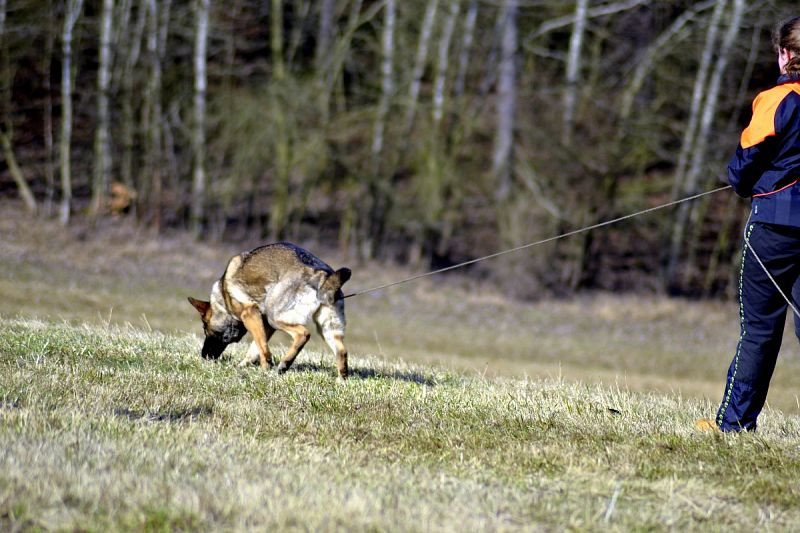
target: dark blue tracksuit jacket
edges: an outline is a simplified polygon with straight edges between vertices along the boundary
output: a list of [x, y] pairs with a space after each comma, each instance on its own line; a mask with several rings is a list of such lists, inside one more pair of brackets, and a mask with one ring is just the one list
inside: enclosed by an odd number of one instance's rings
[[[800, 302], [800, 172], [800, 77], [782, 76], [775, 87], [759, 94], [753, 102], [753, 116], [728, 167], [729, 182], [739, 196], [752, 198], [752, 209], [745, 236], [758, 257], [745, 245], [742, 257], [739, 289], [740, 309], [740, 337], [734, 357], [728, 371], [726, 386], [716, 421], [723, 431], [755, 430], [757, 417], [763, 407], [781, 344], [787, 309], [786, 302], [757, 260], [760, 259], [786, 295], [791, 295], [794, 302]], [[795, 328], [800, 339], [800, 318], [795, 317]]]

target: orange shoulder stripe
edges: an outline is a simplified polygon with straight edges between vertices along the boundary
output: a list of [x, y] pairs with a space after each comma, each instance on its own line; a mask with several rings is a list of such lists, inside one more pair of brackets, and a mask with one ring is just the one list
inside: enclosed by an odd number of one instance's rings
[[779, 105], [789, 93], [793, 91], [793, 84], [783, 84], [758, 94], [753, 103], [753, 113], [751, 121], [747, 128], [742, 132], [740, 142], [743, 150], [763, 142], [768, 137], [775, 135], [775, 114]]

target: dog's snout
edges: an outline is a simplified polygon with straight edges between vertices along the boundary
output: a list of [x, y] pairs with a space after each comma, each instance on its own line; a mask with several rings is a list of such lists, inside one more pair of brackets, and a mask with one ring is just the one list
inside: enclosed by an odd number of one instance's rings
[[226, 346], [226, 344], [219, 339], [213, 336], [208, 336], [205, 340], [201, 352], [201, 354], [204, 359], [210, 359], [215, 360], [220, 357]]

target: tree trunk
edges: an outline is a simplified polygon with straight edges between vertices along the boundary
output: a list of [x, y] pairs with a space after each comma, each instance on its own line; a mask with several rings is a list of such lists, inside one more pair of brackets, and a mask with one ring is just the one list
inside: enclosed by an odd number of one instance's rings
[[59, 146], [62, 193], [59, 220], [64, 227], [69, 223], [72, 197], [72, 185], [70, 159], [72, 127], [72, 47], [73, 31], [83, 5], [83, 0], [67, 0], [62, 37], [62, 52], [63, 56], [62, 69], [62, 113], [61, 134]]
[[466, 12], [461, 47], [459, 54], [459, 66], [454, 85], [454, 97], [457, 101], [461, 98], [464, 92], [466, 75], [471, 50], [474, 37], [474, 34], [478, 11], [478, 4], [477, 0], [471, 0]]
[[450, 45], [455, 25], [460, 9], [460, 5], [459, 0], [451, 0], [450, 8], [439, 44], [436, 75], [434, 83], [433, 102], [433, 117], [434, 125], [437, 131], [443, 116], [445, 85], [449, 61], [448, 60]]
[[150, 61], [150, 75], [145, 93], [143, 112], [143, 125], [146, 139], [145, 146], [144, 179], [139, 183], [143, 191], [141, 197], [145, 203], [150, 225], [157, 231], [161, 229], [163, 203], [164, 155], [161, 129], [163, 120], [162, 101], [162, 63], [167, 35], [171, 4], [171, 0], [166, 0], [157, 3], [156, 0], [147, 0], [148, 6], [147, 50]]
[[713, 54], [717, 47], [717, 36], [722, 15], [728, 0], [717, 0], [711, 16], [704, 46], [693, 89], [689, 121], [685, 130], [679, 155], [672, 193], [672, 198], [675, 199], [682, 189], [688, 164], [697, 136], [697, 129], [700, 119], [700, 115], [707, 92], [707, 82], [713, 58]]
[[409, 86], [409, 93], [404, 125], [404, 137], [406, 144], [412, 130], [421, 83], [422, 78], [427, 61], [428, 50], [430, 43], [435, 17], [438, 5], [438, 0], [428, 0], [419, 37], [417, 48], [411, 79]]
[[191, 210], [190, 214], [192, 231], [196, 238], [201, 234], [205, 213], [206, 178], [205, 171], [205, 119], [207, 78], [206, 77], [206, 54], [208, 31], [210, 0], [196, 0], [196, 28], [194, 54], [195, 77], [194, 84], [194, 119], [192, 140], [194, 162]]
[[52, 0], [47, 1], [47, 25], [45, 41], [45, 51], [43, 65], [43, 83], [44, 97], [43, 120], [43, 136], [45, 148], [45, 191], [44, 214], [49, 217], [52, 213], [53, 202], [55, 194], [55, 177], [54, 154], [55, 155], [52, 86], [51, 81], [53, 57], [56, 31], [52, 11]]
[[517, 0], [508, 0], [503, 5], [500, 15], [502, 22], [501, 56], [498, 77], [497, 113], [496, 117], [497, 125], [493, 152], [491, 172], [496, 184], [495, 200], [499, 209], [503, 209], [511, 193], [512, 163], [512, 156], [514, 125], [514, 116], [516, 104], [516, 73], [515, 56], [517, 48], [517, 27], [516, 23], [517, 9]]
[[110, 82], [112, 18], [114, 7], [114, 0], [103, 0], [101, 20], [101, 30], [99, 52], [97, 109], [98, 107], [98, 123], [95, 138], [94, 163], [94, 179], [91, 209], [91, 213], [94, 217], [99, 214], [103, 208], [107, 194], [111, 170], [111, 155], [109, 130], [110, 126], [109, 103], [109, 90]]
[[588, 0], [576, 0], [576, 6], [574, 27], [571, 35], [566, 70], [566, 86], [564, 94], [564, 104], [562, 131], [562, 144], [570, 145], [572, 140], [577, 101], [578, 83], [581, 61], [581, 51], [587, 20]]
[[[733, 0], [733, 7], [730, 24], [724, 38], [710, 82], [707, 96], [703, 111], [695, 149], [687, 176], [684, 190], [684, 194], [690, 194], [695, 191], [703, 173], [708, 147], [708, 142], [720, 95], [722, 78], [727, 69], [731, 51], [734, 47], [738, 37], [743, 15], [746, 8], [746, 0]], [[688, 283], [694, 269], [696, 257], [697, 242], [701, 236], [698, 227], [700, 210], [695, 203], [684, 203], [680, 205], [676, 227], [680, 227], [685, 234], [687, 221], [693, 237], [687, 244], [688, 250], [688, 255], [685, 266], [684, 286]], [[679, 235], [679, 242], [683, 240], [683, 236]]]
[[12, 79], [8, 46], [8, 41], [5, 37], [5, 23], [7, 8], [6, 0], [0, 0], [0, 42], [2, 58], [2, 72], [0, 104], [2, 111], [2, 119], [5, 131], [0, 128], [0, 142], [2, 146], [2, 152], [6, 161], [9, 171], [17, 186], [18, 190], [27, 210], [31, 213], [35, 213], [38, 206], [25, 178], [16, 161], [13, 150], [11, 139], [13, 132], [13, 125], [10, 112], [11, 102], [11, 91]]
[[[720, 22], [727, 0], [718, 0], [711, 17], [709, 28], [692, 98], [692, 109], [678, 162], [678, 167], [673, 188], [673, 198], [677, 198], [680, 194], [693, 194], [697, 185], [697, 178], [704, 160], [707, 141], [704, 137], [708, 134], [719, 94], [718, 85], [713, 95], [708, 82], [708, 77], [714, 51], [717, 47], [717, 34]], [[689, 216], [689, 204], [685, 202], [678, 206], [670, 241], [666, 273], [666, 287], [671, 290], [677, 288], [678, 276], [678, 269], [683, 249], [683, 243]], [[726, 56], [729, 51], [722, 49], [720, 58]], [[692, 167], [687, 174], [690, 156]], [[738, 22], [736, 22], [736, 31], [738, 32]], [[701, 131], [705, 127], [705, 132]]]
[[686, 33], [686, 26], [701, 12], [716, 4], [718, 0], [707, 0], [693, 6], [678, 17], [647, 47], [638, 60], [630, 82], [623, 93], [620, 113], [624, 120], [629, 117], [633, 106], [633, 101], [643, 84], [654, 68], [658, 59], [664, 55], [668, 48], [681, 39]]
[[374, 257], [378, 253], [387, 215], [389, 196], [386, 183], [381, 177], [381, 162], [384, 146], [384, 139], [387, 117], [394, 88], [394, 34], [396, 19], [395, 0], [386, 0], [384, 8], [384, 24], [382, 36], [381, 89], [381, 95], [377, 107], [373, 138], [371, 146], [371, 164], [370, 168], [368, 192], [371, 203], [362, 224], [361, 256], [364, 260]]
[[273, 78], [271, 84], [271, 107], [273, 111], [274, 145], [274, 184], [269, 213], [269, 239], [278, 240], [283, 237], [289, 215], [290, 185], [290, 146], [286, 112], [282, 101], [285, 88], [283, 84], [285, 73], [283, 54], [283, 14], [280, 0], [272, 0], [271, 9], [271, 48], [273, 67]]
[[315, 54], [315, 59], [316, 67], [319, 72], [324, 72], [329, 68], [331, 59], [331, 48], [333, 21], [336, 4], [336, 0], [321, 0], [319, 18], [319, 27], [317, 37], [317, 44]]
[[[134, 180], [133, 168], [134, 162], [134, 150], [136, 131], [135, 115], [133, 104], [135, 80], [134, 71], [141, 55], [141, 45], [146, 24], [148, 8], [145, 0], [141, 0], [138, 4], [137, 18], [132, 30], [126, 25], [124, 29], [127, 46], [117, 48], [117, 50], [126, 50], [126, 55], [122, 64], [122, 71], [120, 75], [121, 89], [121, 135], [122, 153], [120, 161], [120, 176], [125, 186], [132, 190], [139, 189], [139, 180]], [[133, 0], [129, 0], [124, 7], [130, 9]], [[123, 19], [127, 18], [123, 11]], [[133, 206], [135, 211], [136, 204], [134, 202]]]
[[285, 75], [283, 52], [283, 19], [282, 0], [272, 0], [271, 5], [270, 22], [271, 20], [270, 31], [271, 55], [272, 59], [273, 75], [276, 80], [282, 80]]

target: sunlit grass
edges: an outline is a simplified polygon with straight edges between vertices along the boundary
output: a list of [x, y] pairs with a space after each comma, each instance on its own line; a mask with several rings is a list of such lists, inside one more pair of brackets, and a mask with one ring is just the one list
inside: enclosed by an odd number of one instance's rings
[[766, 412], [758, 435], [721, 436], [696, 432], [692, 420], [708, 414], [713, 405], [672, 394], [636, 394], [619, 388], [550, 380], [469, 377], [441, 369], [361, 355], [352, 358], [353, 379], [338, 384], [329, 355], [310, 350], [291, 372], [281, 376], [253, 367], [240, 370], [230, 358], [214, 364], [197, 357], [198, 339], [106, 325], [70, 325], [18, 319], [0, 319], [0, 447], [0, 525], [3, 529], [244, 530], [508, 530], [537, 528], [746, 530], [789, 527], [800, 519], [800, 495], [798, 491], [800, 418]]

